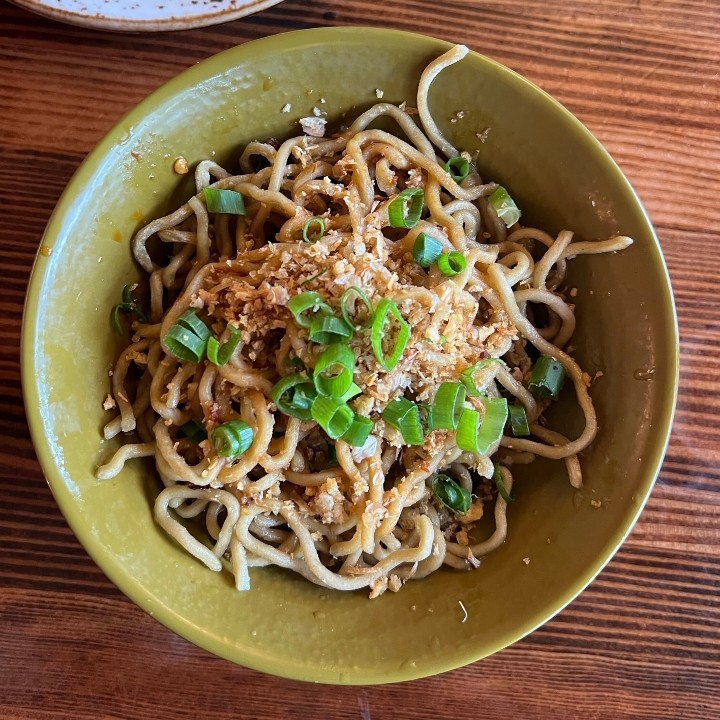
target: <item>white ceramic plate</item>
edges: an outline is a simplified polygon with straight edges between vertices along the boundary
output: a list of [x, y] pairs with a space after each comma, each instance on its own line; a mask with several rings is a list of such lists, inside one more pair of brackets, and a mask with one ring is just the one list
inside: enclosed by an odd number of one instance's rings
[[10, 0], [18, 5], [44, 16], [67, 23], [102, 29], [126, 32], [168, 31], [200, 27], [225, 22], [251, 14], [277, 4], [281, 0]]

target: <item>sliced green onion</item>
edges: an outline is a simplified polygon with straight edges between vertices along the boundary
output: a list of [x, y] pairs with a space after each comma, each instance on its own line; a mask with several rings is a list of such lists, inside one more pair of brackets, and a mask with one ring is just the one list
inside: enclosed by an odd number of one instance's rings
[[220, 345], [219, 341], [214, 337], [210, 337], [208, 340], [206, 350], [207, 357], [210, 362], [216, 365], [219, 365], [218, 356]]
[[211, 333], [207, 326], [197, 315], [196, 310], [189, 308], [181, 314], [175, 325], [179, 325], [189, 330], [199, 338], [204, 341], [208, 339]]
[[[302, 233], [303, 240], [304, 242], [313, 243], [318, 241], [324, 236], [326, 227], [324, 219], [319, 217], [313, 217], [307, 221], [304, 225]], [[310, 235], [313, 225], [317, 225], [318, 229], [312, 237]]]
[[462, 182], [468, 175], [470, 171], [470, 164], [467, 159], [461, 156], [454, 156], [445, 163], [443, 167], [446, 172], [448, 172], [456, 183]]
[[124, 330], [121, 320], [120, 314], [134, 313], [140, 321], [144, 323], [148, 320], [142, 310], [132, 296], [132, 290], [138, 285], [136, 283], [124, 285], [122, 292], [122, 302], [116, 305], [112, 308], [110, 317], [112, 326], [117, 334], [122, 335]]
[[164, 346], [173, 356], [182, 361], [199, 363], [205, 355], [210, 332], [206, 325], [197, 315], [194, 309], [190, 308], [183, 312], [162, 340]]
[[[410, 327], [402, 316], [398, 307], [393, 301], [384, 298], [377, 305], [372, 323], [371, 342], [375, 356], [379, 364], [387, 371], [391, 371], [398, 363], [409, 341], [411, 334]], [[386, 354], [384, 348], [385, 343], [386, 325], [392, 320], [398, 327], [393, 339], [394, 343], [390, 352]]]
[[142, 323], [147, 322], [147, 318], [137, 302], [132, 296], [132, 291], [137, 287], [137, 283], [133, 283], [125, 285], [122, 291], [122, 299], [121, 306], [123, 312], [134, 313]]
[[452, 251], [441, 254], [437, 261], [437, 266], [442, 275], [450, 277], [459, 274], [466, 268], [467, 262], [463, 254], [457, 251]]
[[427, 268], [440, 257], [443, 247], [442, 243], [426, 234], [421, 232], [416, 237], [413, 248], [413, 257], [415, 262], [423, 268]]
[[424, 194], [422, 188], [406, 188], [388, 205], [388, 216], [391, 227], [396, 228], [411, 228], [415, 226], [420, 219], [424, 206]]
[[127, 306], [127, 310], [130, 311], [135, 303], [132, 297], [132, 291], [134, 287], [134, 284], [128, 284], [123, 287], [122, 294], [122, 303], [120, 304]]
[[496, 486], [501, 497], [508, 503], [514, 501], [514, 497], [508, 492], [505, 486], [499, 464], [495, 464], [492, 478]]
[[528, 389], [537, 397], [543, 399], [557, 399], [565, 379], [565, 369], [559, 361], [543, 354], [537, 361], [532, 370], [528, 383]]
[[220, 425], [213, 430], [211, 434], [211, 439], [216, 452], [220, 455], [227, 458], [235, 458], [241, 455], [249, 449], [252, 444], [254, 435], [252, 428], [242, 420], [231, 420]]
[[433, 493], [438, 500], [449, 509], [458, 514], [466, 514], [470, 508], [472, 501], [471, 493], [459, 485], [455, 480], [444, 474], [438, 472], [430, 481], [430, 486]]
[[233, 190], [204, 187], [203, 193], [208, 211], [212, 213], [222, 213], [238, 215], [245, 215], [245, 209], [243, 196], [240, 193]]
[[112, 309], [110, 315], [111, 325], [114, 330], [118, 335], [122, 335], [124, 333], [124, 329], [121, 320], [120, 314], [128, 312], [129, 311], [124, 308], [123, 304], [116, 304]]
[[328, 444], [328, 462], [330, 466], [336, 466], [338, 465], [336, 448], [335, 444]]
[[462, 413], [459, 420], [456, 432], [456, 445], [461, 450], [479, 454], [480, 450], [478, 446], [478, 433], [481, 422], [480, 414], [474, 410], [465, 408]]
[[511, 404], [508, 408], [512, 432], [514, 436], [519, 437], [531, 435], [530, 434], [528, 419], [524, 407], [519, 404]]
[[322, 428], [331, 439], [335, 439], [339, 438], [349, 431], [353, 423], [355, 415], [353, 411], [347, 404], [335, 399], [319, 395], [313, 400], [311, 411], [312, 417]]
[[503, 398], [482, 398], [485, 412], [482, 419], [477, 411], [465, 408], [461, 414], [456, 433], [456, 444], [459, 449], [483, 455], [487, 454], [491, 447], [500, 440], [508, 415], [507, 400]]
[[356, 357], [352, 350], [345, 345], [334, 344], [330, 346], [321, 353], [317, 358], [314, 370], [313, 378], [316, 389], [320, 394], [337, 399], [343, 396], [353, 385], [353, 376]]
[[361, 447], [365, 444], [374, 426], [373, 422], [369, 418], [361, 416], [356, 413], [349, 429], [342, 435], [341, 439], [352, 446]]
[[329, 272], [329, 268], [325, 267], [323, 270], [301, 282], [301, 286], [304, 286], [319, 278], [323, 276]]
[[504, 428], [508, 418], [508, 404], [506, 398], [487, 397], [483, 397], [481, 401], [484, 407], [484, 412], [481, 425], [477, 437], [477, 442], [478, 452], [484, 455], [488, 453], [491, 448], [498, 443], [502, 436]]
[[[366, 294], [359, 288], [352, 286], [343, 292], [340, 299], [340, 305], [342, 316], [347, 325], [357, 331], [361, 330], [367, 327], [372, 323], [373, 315], [373, 310], [372, 305]], [[350, 307], [353, 302], [352, 294], [357, 295], [358, 299], [364, 304], [367, 310], [367, 319], [362, 323], [355, 323], [351, 317]]]
[[195, 443], [199, 443], [207, 438], [207, 432], [205, 427], [199, 420], [192, 419], [180, 427], [179, 432]]
[[326, 304], [318, 293], [314, 292], [303, 292], [291, 298], [288, 302], [287, 306], [292, 314], [297, 325], [304, 328], [309, 328], [313, 317], [318, 314], [332, 314], [332, 309]]
[[468, 397], [478, 397], [483, 394], [476, 384], [474, 377], [475, 373], [485, 369], [495, 363], [503, 364], [501, 360], [497, 358], [488, 358], [468, 368], [461, 373], [460, 380], [466, 388]]
[[439, 429], [456, 430], [462, 413], [466, 395], [466, 389], [462, 383], [443, 382], [439, 387], [435, 395], [434, 401], [430, 411], [429, 425], [432, 430]]
[[517, 223], [521, 216], [521, 212], [505, 188], [499, 185], [496, 190], [489, 196], [489, 201], [500, 219], [509, 227]]
[[284, 377], [274, 385], [270, 393], [270, 397], [279, 411], [286, 415], [303, 420], [312, 420], [311, 405], [317, 394], [313, 382], [304, 374], [295, 374]]
[[340, 397], [338, 399], [344, 402], [347, 402], [358, 395], [362, 392], [361, 388], [353, 382], [348, 390]]
[[169, 353], [179, 360], [186, 362], [190, 362], [199, 363], [204, 357], [207, 345], [207, 339], [202, 339], [190, 330], [176, 323], [170, 329], [162, 340], [163, 344]]
[[332, 315], [317, 315], [311, 322], [309, 330], [309, 339], [314, 342], [327, 345], [344, 342], [350, 339], [353, 333], [351, 328], [342, 320]]
[[314, 385], [309, 382], [295, 386], [290, 405], [291, 412], [298, 414], [302, 414], [309, 413], [311, 409], [312, 403], [317, 395]]
[[298, 369], [302, 370], [306, 369], [306, 365], [300, 358], [296, 356], [291, 356], [293, 357], [288, 356], [285, 361], [285, 364]]
[[220, 366], [224, 366], [229, 360], [241, 340], [241, 335], [237, 329], [232, 325], [227, 325], [231, 335], [230, 339], [221, 346], [217, 338], [209, 337], [207, 345], [207, 356], [209, 361], [215, 365]]
[[403, 397], [393, 399], [382, 411], [382, 417], [386, 422], [399, 430], [403, 437], [404, 442], [409, 445], [422, 445], [424, 441], [419, 409], [417, 405]]

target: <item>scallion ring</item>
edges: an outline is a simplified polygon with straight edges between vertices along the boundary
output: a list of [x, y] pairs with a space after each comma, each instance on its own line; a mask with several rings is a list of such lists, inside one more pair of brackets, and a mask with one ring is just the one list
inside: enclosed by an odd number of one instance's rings
[[477, 444], [478, 452], [484, 455], [488, 454], [491, 448], [499, 442], [502, 436], [504, 428], [508, 418], [508, 404], [506, 398], [492, 397], [483, 397], [481, 399], [484, 409], [481, 425], [477, 437]]
[[[357, 331], [361, 330], [371, 325], [373, 318], [373, 308], [371, 303], [366, 294], [360, 288], [352, 286], [343, 292], [340, 299], [340, 307], [343, 319], [347, 325]], [[364, 321], [356, 322], [357, 318], [357, 312], [351, 312], [350, 308], [355, 306], [357, 302], [353, 299], [354, 294], [365, 307], [367, 311], [367, 316]]]
[[176, 322], [176, 324], [188, 329], [200, 339], [204, 341], [208, 339], [211, 333], [207, 326], [197, 315], [196, 309], [188, 308], [180, 316]]
[[340, 397], [338, 399], [344, 402], [348, 402], [353, 398], [362, 393], [361, 389], [358, 385], [353, 382], [348, 390]]
[[291, 313], [297, 325], [306, 329], [310, 327], [313, 317], [319, 314], [332, 314], [332, 309], [325, 303], [320, 295], [316, 292], [308, 291], [296, 295], [289, 300], [287, 306]]
[[245, 209], [243, 196], [234, 190], [205, 187], [203, 193], [208, 212], [238, 215], [245, 215]]
[[439, 429], [456, 430], [462, 413], [466, 395], [466, 390], [463, 384], [458, 382], [443, 382], [439, 387], [435, 395], [434, 401], [431, 407], [429, 417], [429, 425], [432, 430]]
[[[410, 327], [401, 314], [396, 304], [385, 297], [378, 304], [375, 310], [371, 333], [371, 344], [378, 363], [387, 371], [393, 370], [399, 362], [411, 336]], [[391, 337], [385, 337], [390, 331], [391, 322], [397, 327]], [[384, 349], [390, 344], [389, 353]]]
[[254, 436], [252, 428], [245, 422], [241, 420], [231, 420], [216, 427], [211, 434], [211, 440], [217, 453], [222, 456], [231, 459], [237, 458], [248, 450], [252, 444]]
[[203, 341], [190, 331], [178, 325], [173, 325], [163, 339], [163, 343], [168, 352], [177, 359], [184, 362], [189, 362], [198, 363], [203, 359], [208, 341]]
[[438, 473], [430, 479], [430, 486], [433, 493], [440, 502], [455, 513], [463, 515], [467, 513], [471, 506], [472, 502], [472, 498], [471, 493], [461, 486], [454, 480], [445, 474]]
[[458, 274], [465, 270], [467, 263], [466, 259], [463, 254], [457, 251], [452, 251], [441, 254], [437, 261], [437, 267], [442, 275], [450, 277]]
[[495, 364], [504, 364], [499, 358], [488, 358], [468, 368], [461, 373], [460, 380], [465, 387], [469, 397], [480, 397], [483, 393], [484, 385], [479, 388], [474, 376], [478, 372], [484, 370]]
[[443, 167], [446, 172], [449, 173], [454, 181], [459, 184], [467, 177], [470, 171], [470, 164], [468, 160], [461, 156], [454, 156], [445, 163]]
[[123, 304], [118, 304], [113, 307], [111, 311], [110, 316], [111, 325], [114, 331], [119, 335], [123, 335], [124, 329], [121, 320], [121, 313], [125, 313], [129, 311], [124, 308]]
[[537, 360], [531, 372], [528, 382], [528, 389], [537, 397], [541, 399], [551, 399], [556, 400], [564, 382], [566, 373], [564, 366], [558, 360], [542, 354]]
[[125, 306], [128, 311], [132, 310], [135, 303], [132, 297], [132, 291], [136, 286], [136, 284], [128, 284], [123, 287], [121, 298], [122, 296], [122, 301], [121, 305]]
[[335, 399], [318, 395], [312, 403], [311, 412], [312, 417], [332, 440], [339, 438], [349, 431], [353, 423], [355, 416], [354, 412], [347, 404]]
[[388, 206], [388, 217], [391, 228], [404, 228], [408, 229], [413, 227], [419, 222], [424, 206], [424, 194], [422, 188], [406, 188], [393, 199]]
[[400, 431], [404, 441], [408, 445], [422, 445], [424, 441], [419, 409], [417, 405], [403, 397], [393, 399], [382, 411], [382, 417], [386, 422]]
[[328, 397], [339, 399], [346, 394], [353, 384], [353, 375], [356, 358], [352, 350], [345, 345], [331, 345], [320, 354], [317, 358], [314, 370], [313, 379], [317, 392]]
[[497, 488], [498, 492], [503, 499], [507, 503], [514, 501], [514, 497], [508, 492], [505, 486], [499, 464], [495, 464], [492, 478]]
[[460, 450], [480, 454], [480, 450], [478, 446], [478, 433], [481, 421], [480, 415], [476, 410], [465, 408], [460, 416], [456, 432], [456, 445]]
[[489, 203], [494, 209], [500, 219], [504, 222], [507, 227], [510, 227], [520, 220], [521, 213], [519, 209], [512, 198], [504, 187], [498, 186], [496, 190], [489, 196]]
[[342, 435], [341, 439], [348, 444], [355, 447], [362, 447], [367, 440], [374, 426], [373, 422], [369, 418], [361, 416], [356, 413], [349, 429]]
[[117, 304], [112, 308], [110, 316], [111, 324], [117, 334], [122, 335], [124, 330], [121, 320], [121, 313], [125, 314], [134, 313], [140, 322], [144, 323], [148, 320], [137, 302], [132, 298], [132, 291], [137, 287], [137, 283], [124, 285], [121, 295], [122, 299], [121, 303]]
[[351, 338], [353, 333], [352, 329], [342, 320], [333, 315], [322, 315], [318, 314], [313, 319], [310, 325], [308, 336], [310, 340], [317, 343], [327, 345], [345, 342]]
[[526, 412], [522, 405], [514, 403], [508, 406], [511, 428], [514, 436], [521, 437], [530, 435], [530, 432], [528, 420]]
[[[319, 241], [324, 236], [326, 228], [324, 219], [320, 217], [313, 217], [306, 221], [303, 227], [302, 234], [303, 241], [307, 243], [313, 243]], [[311, 232], [314, 225], [318, 225], [317, 229], [311, 237]]]
[[206, 351], [208, 360], [216, 366], [223, 366], [227, 363], [240, 342], [242, 336], [237, 329], [232, 325], [228, 325], [228, 329], [230, 333], [230, 339], [221, 346], [217, 338], [213, 337], [208, 338], [207, 347]]
[[199, 443], [206, 439], [207, 439], [207, 432], [205, 426], [199, 421], [195, 419], [191, 419], [180, 427], [179, 432], [186, 437], [192, 442]]
[[317, 394], [314, 384], [305, 374], [298, 373], [284, 377], [274, 385], [270, 393], [270, 397], [280, 412], [286, 415], [303, 420], [312, 420], [311, 409], [312, 403]]
[[413, 257], [415, 262], [423, 268], [428, 268], [439, 258], [442, 253], [443, 247], [442, 243], [428, 235], [422, 232], [416, 237], [413, 248]]

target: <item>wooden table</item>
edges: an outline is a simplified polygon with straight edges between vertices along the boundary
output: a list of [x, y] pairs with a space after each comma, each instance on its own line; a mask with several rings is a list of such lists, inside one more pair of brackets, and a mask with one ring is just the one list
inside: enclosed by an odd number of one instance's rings
[[[154, 35], [121, 35], [60, 25], [0, 1], [0, 265], [3, 269], [0, 294], [0, 539], [0, 717], [5, 719], [196, 718], [449, 718], [720, 718], [720, 457], [720, 317], [718, 264], [720, 260], [720, 4], [714, 0], [451, 0], [402, 0], [392, 3], [289, 0], [250, 18], [204, 29]], [[387, 25], [434, 35], [465, 44], [517, 70], [559, 99], [603, 142], [631, 180], [655, 222], [674, 284], [682, 335], [681, 391], [675, 427], [664, 467], [641, 520], [617, 556], [577, 601], [530, 637], [480, 663], [433, 679], [377, 688], [319, 687], [270, 677], [217, 659], [173, 634], [128, 601], [100, 572], [72, 535], [49, 493], [29, 440], [20, 388], [19, 340], [26, 283], [42, 232], [60, 193], [83, 157], [128, 109], [161, 84], [195, 62], [231, 46], [272, 33], [325, 25]]]

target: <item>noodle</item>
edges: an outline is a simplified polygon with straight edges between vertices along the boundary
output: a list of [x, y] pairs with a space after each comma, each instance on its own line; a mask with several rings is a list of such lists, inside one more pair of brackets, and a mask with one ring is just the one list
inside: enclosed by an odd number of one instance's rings
[[[227, 558], [238, 590], [250, 589], [249, 567], [273, 565], [289, 569], [322, 586], [342, 590], [369, 589], [371, 598], [442, 568], [471, 569], [506, 540], [512, 463], [530, 463], [535, 456], [564, 460], [572, 487], [583, 484], [578, 455], [594, 438], [598, 428], [587, 377], [566, 348], [575, 328], [575, 315], [563, 289], [567, 262], [576, 255], [622, 250], [633, 241], [623, 236], [597, 242], [576, 242], [570, 230], [556, 236], [512, 222], [509, 231], [495, 201], [498, 185], [482, 182], [468, 155], [458, 153], [434, 122], [428, 106], [428, 89], [442, 69], [464, 58], [468, 48], [458, 46], [429, 64], [419, 83], [417, 105], [421, 127], [406, 110], [388, 103], [377, 104], [332, 138], [294, 137], [279, 145], [253, 141], [242, 152], [239, 176], [208, 160], [198, 164], [195, 175], [197, 194], [173, 213], [150, 223], [133, 237], [133, 255], [145, 273], [149, 318], [133, 322], [133, 340], [120, 354], [112, 375], [110, 406], [118, 413], [105, 427], [105, 438], [136, 432], [142, 441], [129, 440], [96, 472], [99, 479], [115, 477], [132, 458], [153, 457], [164, 487], [155, 501], [154, 518], [173, 540], [216, 573]], [[331, 436], [327, 419], [290, 410], [273, 395], [283, 377], [298, 376], [312, 387], [314, 367], [327, 342], [316, 339], [287, 305], [302, 293], [317, 293], [328, 312], [339, 317], [349, 287], [367, 299], [368, 322], [347, 329], [346, 345], [356, 360], [350, 375], [359, 392], [340, 404], [355, 418], [371, 420], [370, 434], [355, 443], [347, 434]], [[526, 420], [529, 430], [500, 428], [484, 452], [464, 445], [456, 416], [451, 430], [436, 423], [434, 397], [443, 384], [462, 389], [460, 413], [491, 424], [490, 401], [503, 408], [509, 401]], [[543, 356], [570, 379], [585, 422], [581, 433], [573, 439], [545, 427], [544, 414], [550, 403], [530, 382]], [[183, 360], [167, 341], [189, 312], [227, 357], [211, 360], [209, 340], [196, 358]], [[414, 409], [430, 408], [421, 442], [406, 441], [404, 428], [385, 410], [400, 398]], [[392, 364], [383, 353], [402, 333], [389, 321], [376, 338], [378, 307], [388, 300], [409, 332]], [[414, 223], [396, 224], [398, 195], [422, 193], [424, 212]], [[216, 431], [233, 425], [250, 433], [243, 449], [234, 455], [220, 450]], [[245, 211], [210, 211], [207, 189], [242, 195]], [[446, 255], [421, 267], [415, 251], [422, 240], [436, 244]], [[381, 116], [395, 122], [406, 139], [369, 126]], [[490, 504], [495, 530], [483, 540], [477, 525]], [[200, 541], [184, 521], [203, 519], [211, 547]], [[440, 155], [468, 166], [463, 178], [453, 174]], [[439, 260], [459, 254], [463, 264], [444, 272]], [[442, 481], [456, 496], [442, 495], [436, 484]], [[364, 312], [357, 297], [353, 312]]]

